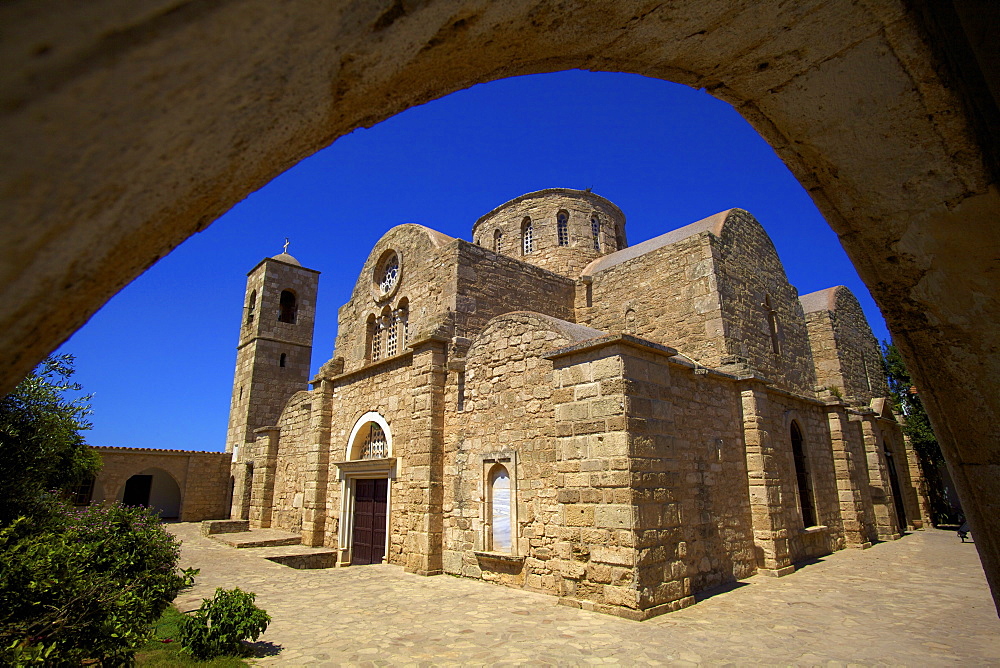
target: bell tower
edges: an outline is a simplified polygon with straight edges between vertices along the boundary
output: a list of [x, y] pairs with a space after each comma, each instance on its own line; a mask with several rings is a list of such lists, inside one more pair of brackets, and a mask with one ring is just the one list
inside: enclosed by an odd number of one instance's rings
[[226, 446], [226, 452], [232, 452], [234, 447], [254, 440], [254, 429], [275, 424], [284, 405], [295, 392], [306, 389], [309, 377], [317, 291], [320, 272], [304, 267], [287, 253], [288, 240], [281, 254], [261, 260], [248, 274], [239, 340]]

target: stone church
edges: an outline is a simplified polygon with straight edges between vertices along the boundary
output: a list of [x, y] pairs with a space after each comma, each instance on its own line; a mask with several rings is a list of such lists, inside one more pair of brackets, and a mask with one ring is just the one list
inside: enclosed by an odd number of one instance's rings
[[449, 573], [552, 594], [567, 604], [639, 620], [692, 604], [695, 593], [753, 574], [786, 575], [801, 561], [847, 547], [864, 548], [928, 521], [916, 459], [890, 409], [878, 345], [854, 296], [841, 286], [799, 297], [761, 224], [747, 210], [731, 209], [630, 247], [624, 214], [615, 204], [589, 191], [553, 188], [516, 197], [475, 221], [470, 243], [412, 223], [392, 228], [371, 250], [348, 302], [341, 307], [333, 358], [308, 378], [319, 274], [286, 253], [262, 260], [248, 275], [227, 443], [233, 462], [232, 516], [252, 525], [301, 533], [303, 544], [336, 548], [339, 566], [388, 562], [423, 575]]

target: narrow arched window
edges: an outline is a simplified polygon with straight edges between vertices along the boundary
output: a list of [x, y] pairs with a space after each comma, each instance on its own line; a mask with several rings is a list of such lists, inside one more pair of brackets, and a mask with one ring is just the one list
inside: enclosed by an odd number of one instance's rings
[[289, 290], [284, 290], [280, 293], [279, 304], [279, 314], [278, 321], [293, 324], [296, 322], [297, 308], [297, 302], [295, 294]]
[[287, 355], [284, 353], [282, 353], [279, 358], [279, 367], [283, 368], [286, 367], [286, 361]]
[[501, 230], [497, 229], [494, 233], [493, 242], [493, 248], [494, 252], [498, 253], [502, 253], [503, 247], [503, 234]]
[[506, 467], [501, 464], [497, 464], [490, 470], [489, 479], [489, 518], [491, 527], [490, 540], [492, 551], [510, 553], [512, 545], [512, 533], [511, 510], [512, 504], [510, 475]]
[[594, 248], [595, 250], [600, 251], [600, 221], [597, 215], [593, 214], [591, 221], [591, 226]]
[[533, 230], [532, 223], [530, 218], [525, 218], [522, 224], [522, 250], [525, 255], [534, 251]]
[[397, 337], [401, 348], [406, 346], [408, 342], [409, 327], [408, 318], [408, 301], [405, 297], [400, 300], [399, 304], [394, 312], [394, 321], [393, 325], [397, 332]]
[[804, 440], [798, 422], [792, 421], [790, 429], [791, 444], [796, 477], [797, 487], [803, 523], [805, 527], [815, 526], [817, 521], [809, 466], [804, 447]]
[[568, 213], [565, 211], [559, 211], [557, 215], [557, 230], [558, 246], [569, 246], [568, 221]]
[[255, 317], [256, 300], [257, 296], [256, 290], [253, 290], [249, 297], [246, 309], [246, 325], [252, 325]]
[[636, 334], [636, 311], [631, 307], [626, 310], [625, 317], [625, 332], [631, 334]]
[[397, 318], [393, 315], [387, 325], [386, 330], [386, 354], [388, 358], [396, 355], [398, 351], [398, 334], [399, 322]]
[[624, 233], [620, 226], [616, 227], [615, 238], [616, 246], [616, 250], [621, 250], [627, 246], [625, 239]]
[[382, 346], [381, 343], [381, 331], [379, 319], [373, 315], [369, 316], [367, 327], [369, 358], [371, 362], [377, 362], [381, 357]]
[[765, 295], [764, 306], [767, 313], [768, 328], [771, 341], [772, 352], [775, 354], [780, 354], [780, 349], [778, 332], [777, 313], [773, 307], [769, 295]]

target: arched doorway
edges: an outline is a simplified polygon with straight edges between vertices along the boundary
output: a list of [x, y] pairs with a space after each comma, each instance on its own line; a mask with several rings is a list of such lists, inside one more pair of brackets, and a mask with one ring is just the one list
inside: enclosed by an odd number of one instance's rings
[[897, 527], [900, 533], [905, 532], [907, 525], [907, 521], [904, 502], [902, 496], [902, 489], [899, 480], [899, 475], [896, 466], [894, 455], [887, 441], [883, 438], [882, 443], [886, 466], [889, 478], [890, 486], [893, 498], [897, 522]]
[[128, 478], [123, 486], [119, 499], [124, 506], [142, 506], [151, 508], [160, 515], [161, 519], [178, 519], [181, 513], [182, 497], [180, 489], [172, 475], [163, 469], [155, 468], [150, 468]]
[[341, 481], [342, 501], [339, 537], [339, 565], [363, 565], [384, 563], [388, 551], [391, 501], [391, 482], [395, 475], [395, 459], [392, 455], [392, 437], [389, 425], [385, 418], [377, 412], [368, 412], [357, 420], [348, 439], [344, 461], [337, 464]]

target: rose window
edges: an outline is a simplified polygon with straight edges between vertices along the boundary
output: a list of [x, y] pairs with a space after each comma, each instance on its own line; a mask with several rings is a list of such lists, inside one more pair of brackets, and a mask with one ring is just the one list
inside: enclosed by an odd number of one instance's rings
[[382, 268], [378, 283], [382, 295], [388, 294], [394, 288], [399, 276], [399, 262], [398, 257], [394, 254], [386, 260]]

